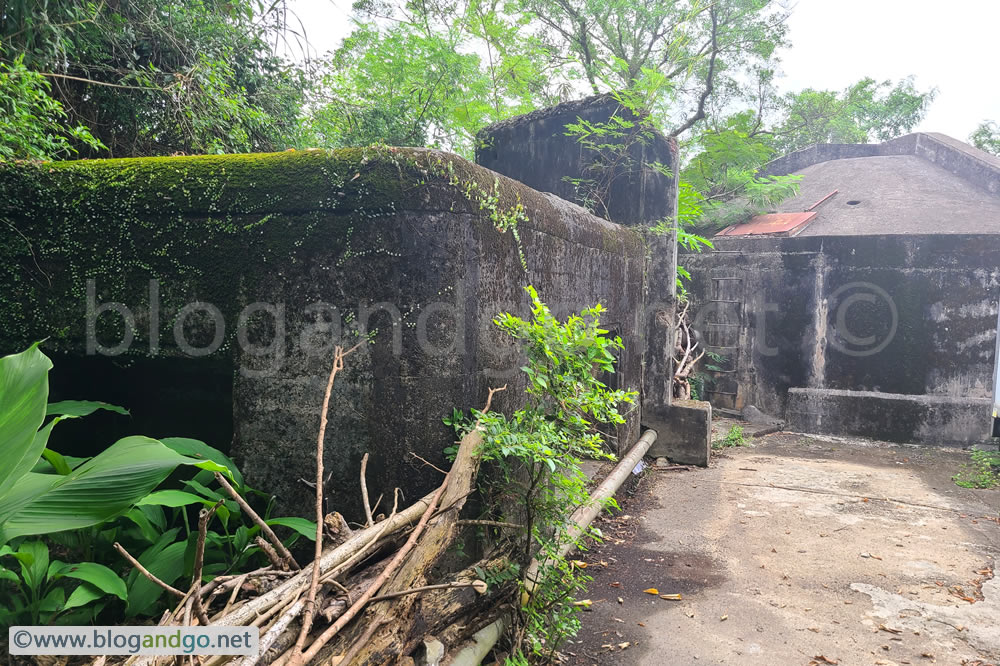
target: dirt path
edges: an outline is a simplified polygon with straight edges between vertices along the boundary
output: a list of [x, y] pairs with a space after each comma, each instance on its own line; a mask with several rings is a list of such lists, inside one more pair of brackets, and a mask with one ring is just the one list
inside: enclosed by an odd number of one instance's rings
[[[576, 642], [564, 648], [573, 664], [765, 664], [772, 666], [819, 664], [992, 664], [1000, 661], [1000, 580], [992, 571], [1000, 562], [1000, 492], [958, 489], [949, 478], [968, 456], [961, 451], [853, 443], [781, 433], [756, 440], [753, 447], [726, 450], [708, 469], [649, 473], [618, 517], [605, 519], [598, 525], [606, 535], [605, 544], [585, 557], [594, 578], [589, 591], [593, 604]], [[681, 601], [665, 600], [643, 591], [655, 587], [660, 594], [681, 594]]]

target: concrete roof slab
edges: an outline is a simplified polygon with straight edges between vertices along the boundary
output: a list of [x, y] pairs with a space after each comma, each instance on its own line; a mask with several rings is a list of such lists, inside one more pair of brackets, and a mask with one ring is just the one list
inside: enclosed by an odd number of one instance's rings
[[801, 212], [834, 190], [840, 192], [817, 207], [818, 217], [799, 234], [804, 236], [889, 234], [1000, 233], [1000, 197], [974, 186], [964, 179], [916, 155], [883, 155], [830, 160], [811, 165], [797, 172], [803, 176], [798, 195], [783, 202], [778, 208], [778, 212]]

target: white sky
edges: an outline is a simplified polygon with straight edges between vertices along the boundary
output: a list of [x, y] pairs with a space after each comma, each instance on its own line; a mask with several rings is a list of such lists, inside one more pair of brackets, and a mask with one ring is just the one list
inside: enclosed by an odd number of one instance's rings
[[[789, 20], [791, 48], [782, 53], [784, 77], [777, 83], [784, 92], [808, 87], [839, 90], [864, 77], [896, 80], [913, 74], [918, 89], [936, 87], [939, 92], [919, 130], [941, 132], [963, 141], [982, 120], [1000, 120], [1000, 82], [996, 73], [1000, 60], [1000, 0], [797, 0]], [[291, 0], [289, 5], [305, 26], [310, 42], [319, 53], [335, 48], [350, 31], [348, 20], [351, 0]]]

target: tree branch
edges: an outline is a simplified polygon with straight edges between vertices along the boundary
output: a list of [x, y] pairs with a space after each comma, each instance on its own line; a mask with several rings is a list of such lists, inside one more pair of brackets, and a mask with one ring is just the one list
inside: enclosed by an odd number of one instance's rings
[[716, 10], [714, 6], [709, 10], [712, 23], [711, 42], [711, 54], [705, 84], [705, 88], [700, 97], [696, 112], [677, 128], [668, 135], [675, 138], [705, 117], [706, 113], [705, 109], [707, 101], [713, 91], [716, 59], [718, 54], [718, 23]]

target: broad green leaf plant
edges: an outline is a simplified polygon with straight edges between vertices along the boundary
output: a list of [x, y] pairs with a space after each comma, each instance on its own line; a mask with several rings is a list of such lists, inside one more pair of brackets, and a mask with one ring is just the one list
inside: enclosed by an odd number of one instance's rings
[[[127, 592], [125, 582], [110, 568], [94, 562], [68, 563], [50, 559], [49, 549], [41, 540], [24, 541], [16, 550], [7, 545], [0, 546], [0, 579], [15, 582], [15, 591], [9, 602], [10, 606], [0, 605], [0, 626], [18, 621], [38, 625], [84, 623], [92, 622], [105, 604], [102, 599], [111, 595], [125, 601]], [[79, 583], [68, 596], [61, 582], [72, 578]], [[17, 569], [3, 566], [10, 563], [8, 557], [16, 562]]]
[[122, 514], [151, 492], [179, 465], [189, 465], [202, 469], [230, 474], [228, 468], [213, 461], [185, 456], [154, 439], [142, 436], [125, 437], [94, 457], [71, 469], [62, 457], [47, 456], [57, 461], [50, 471], [32, 471], [45, 454], [50, 433], [59, 422], [104, 407], [100, 404], [74, 402], [48, 405], [48, 372], [53, 365], [36, 343], [22, 353], [0, 358], [0, 454], [11, 463], [0, 469], [0, 545], [16, 537], [54, 533], [92, 526]]
[[[84, 623], [93, 621], [107, 607], [104, 618], [122, 619], [122, 606], [114, 601], [124, 602], [124, 618], [153, 615], [162, 607], [163, 589], [131, 569], [121, 577], [109, 567], [129, 568], [112, 546], [120, 541], [146, 569], [169, 584], [192, 576], [197, 529], [192, 529], [191, 513], [222, 500], [206, 535], [203, 574], [207, 579], [219, 574], [247, 571], [263, 563], [263, 555], [254, 541], [260, 530], [230, 497], [213, 488], [215, 471], [226, 475], [243, 498], [263, 497], [262, 517], [269, 525], [285, 527], [291, 535], [284, 542], [289, 546], [299, 537], [315, 538], [315, 522], [295, 517], [271, 517], [273, 498], [249, 487], [230, 457], [199, 440], [176, 437], [157, 440], [140, 436], [124, 437], [94, 458], [67, 457], [48, 447], [49, 435], [61, 420], [84, 417], [100, 409], [128, 415], [126, 409], [102, 402], [70, 400], [48, 404], [48, 373], [53, 365], [36, 344], [22, 353], [0, 358], [0, 455], [10, 463], [0, 470], [0, 626], [15, 623]], [[194, 474], [173, 476], [169, 487], [157, 488], [177, 467], [188, 467]], [[49, 547], [54, 545], [62, 557], [76, 562], [49, 561]]]

